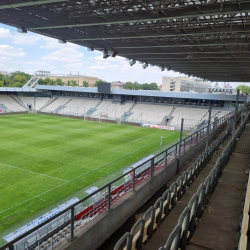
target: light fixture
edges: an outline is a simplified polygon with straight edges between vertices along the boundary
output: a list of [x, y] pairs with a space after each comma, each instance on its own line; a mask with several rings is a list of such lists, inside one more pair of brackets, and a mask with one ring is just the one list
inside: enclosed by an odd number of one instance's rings
[[143, 62], [141, 61], [139, 61], [139, 64], [143, 64]]
[[136, 60], [135, 59], [131, 59], [133, 60], [129, 61], [130, 66], [133, 66], [136, 62]]
[[115, 49], [112, 49], [108, 50], [108, 52], [109, 56], [113, 57], [117, 57], [116, 56], [118, 53], [118, 51], [113, 50]]
[[92, 47], [87, 47], [87, 51], [94, 51], [94, 48]]
[[154, 67], [154, 64], [150, 64], [150, 67]]
[[144, 70], [145, 69], [148, 67], [148, 63], [144, 63], [142, 66]]
[[60, 39], [57, 41], [61, 44], [66, 44], [68, 42], [64, 39]]
[[110, 56], [108, 53], [107, 49], [104, 49], [103, 52], [103, 58], [106, 59]]
[[22, 27], [23, 28], [17, 28], [17, 32], [20, 33], [27, 33], [28, 32], [26, 28]]
[[169, 65], [167, 68], [168, 72], [171, 68]]
[[161, 71], [164, 71], [165, 69], [163, 65], [160, 67]]

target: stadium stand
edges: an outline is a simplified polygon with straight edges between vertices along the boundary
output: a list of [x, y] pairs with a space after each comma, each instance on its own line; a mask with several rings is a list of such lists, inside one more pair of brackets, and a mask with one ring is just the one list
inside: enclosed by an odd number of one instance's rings
[[111, 102], [113, 101], [103, 101], [97, 108], [95, 112], [92, 114], [95, 116], [100, 116], [100, 114], [106, 114], [108, 118], [109, 117], [110, 117], [114, 119], [119, 119], [123, 116], [125, 112], [127, 112], [131, 109], [134, 104], [133, 102], [127, 102], [123, 105], [119, 104], [115, 104]]
[[19, 103], [16, 99], [9, 95], [1, 95], [0, 102], [0, 104], [4, 105], [8, 110], [9, 111], [14, 112], [18, 112], [27, 111], [27, 109]]
[[171, 111], [173, 110], [173, 106], [161, 105], [157, 105], [143, 104], [137, 103], [133, 109], [131, 110], [131, 114], [127, 120], [127, 121], [132, 122], [140, 122], [142, 121], [146, 123], [158, 124], [162, 124], [161, 123], [164, 117], [170, 115]]
[[60, 107], [65, 107], [63, 106], [71, 100], [72, 99], [66, 98], [52, 98], [50, 102], [50, 103], [41, 109], [41, 111], [48, 112], [56, 112], [56, 110]]
[[49, 102], [51, 98], [45, 97], [36, 97], [34, 103], [34, 109], [38, 111], [39, 110], [40, 110]]
[[32, 105], [32, 109], [34, 109], [35, 104], [34, 106], [35, 98], [33, 97], [22, 97], [24, 96], [20, 97], [20, 101], [23, 103], [24, 107], [28, 108], [28, 105]]
[[95, 110], [97, 106], [101, 103], [101, 100], [83, 99], [71, 99], [71, 101], [66, 104], [63, 109], [62, 109], [58, 112], [59, 114], [76, 115], [83, 115], [87, 113], [91, 109]]

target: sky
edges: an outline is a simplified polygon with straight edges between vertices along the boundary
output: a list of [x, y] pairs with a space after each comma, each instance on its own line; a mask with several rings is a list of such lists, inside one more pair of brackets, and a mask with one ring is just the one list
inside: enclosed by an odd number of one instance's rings
[[[58, 43], [58, 40], [50, 38], [30, 32], [26, 34], [17, 33], [16, 28], [6, 25], [0, 24], [0, 70], [11, 72], [18, 71], [23, 71], [30, 74], [34, 74], [38, 70], [44, 70], [49, 71], [53, 74], [79, 74], [98, 77], [98, 78], [109, 82], [116, 81], [128, 82], [129, 81], [133, 82], [136, 81], [140, 83], [149, 83], [156, 82], [159, 86], [162, 82], [162, 76], [175, 77], [186, 75], [171, 71], [162, 71], [157, 67], [150, 67], [143, 69], [141, 64], [137, 63], [131, 67], [126, 59], [118, 56], [112, 58], [102, 59], [102, 53], [97, 51], [89, 51], [84, 47], [76, 45], [71, 43], [63, 44]], [[231, 86], [236, 87], [239, 83], [230, 83]], [[222, 82], [218, 84], [222, 87]], [[211, 84], [214, 86], [215, 82]]]

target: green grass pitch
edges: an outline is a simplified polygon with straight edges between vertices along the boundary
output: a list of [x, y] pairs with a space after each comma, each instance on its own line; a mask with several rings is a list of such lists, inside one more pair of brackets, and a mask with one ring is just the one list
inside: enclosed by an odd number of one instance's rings
[[[70, 195], [80, 189], [98, 180], [120, 168], [159, 148], [160, 136], [164, 136], [163, 145], [168, 143], [179, 137], [179, 132], [154, 129], [117, 124], [92, 122], [76, 119], [44, 115], [30, 114], [0, 116], [0, 231], [5, 229]], [[113, 160], [120, 158], [117, 162]], [[101, 166], [104, 166], [96, 170], [95, 169]]]

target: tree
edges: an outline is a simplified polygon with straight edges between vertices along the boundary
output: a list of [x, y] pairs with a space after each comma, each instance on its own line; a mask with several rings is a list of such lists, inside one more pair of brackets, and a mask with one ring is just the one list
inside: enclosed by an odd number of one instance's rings
[[89, 87], [89, 86], [88, 82], [84, 81], [83, 83], [83, 87]]
[[133, 83], [131, 82], [126, 82], [123, 86], [124, 89], [133, 89]]
[[49, 83], [45, 81], [46, 80], [40, 79], [39, 78], [38, 85], [47, 85]]
[[23, 75], [18, 75], [20, 74], [14, 76], [14, 82], [18, 82], [24, 84], [27, 82], [27, 78]]
[[64, 83], [61, 78], [58, 78], [55, 80], [57, 85], [64, 86]]
[[250, 87], [246, 85], [242, 84], [244, 85], [240, 85], [235, 89], [240, 89], [242, 92], [242, 94], [250, 94]]
[[150, 90], [151, 88], [149, 84], [147, 83], [145, 83], [141, 85], [141, 89], [144, 90]]
[[100, 79], [95, 82], [94, 87], [98, 87], [98, 84], [101, 82], [108, 83], [105, 81]]
[[16, 87], [20, 88], [23, 87], [24, 84], [20, 82], [15, 82], [12, 86], [12, 87]]
[[151, 83], [150, 85], [150, 89], [153, 90], [159, 90], [158, 85], [155, 83]]
[[4, 82], [5, 81], [0, 81], [0, 87], [5, 87]]
[[75, 80], [71, 80], [72, 86], [78, 86], [77, 81]]

